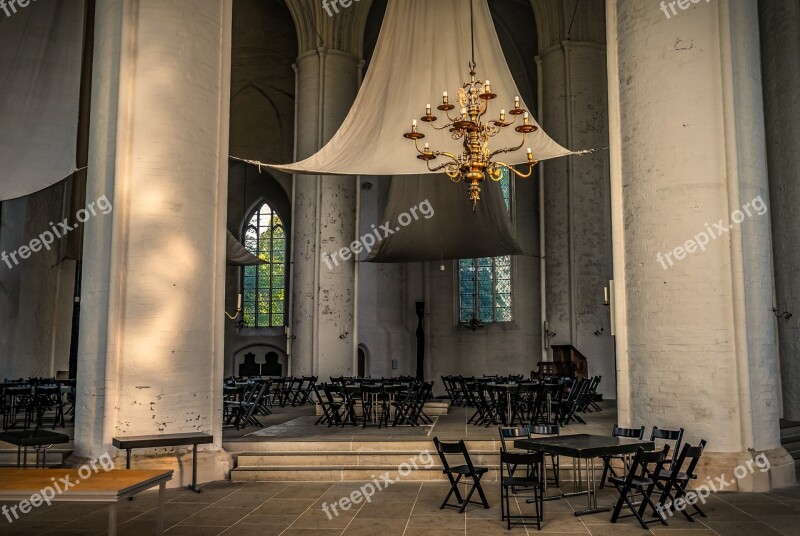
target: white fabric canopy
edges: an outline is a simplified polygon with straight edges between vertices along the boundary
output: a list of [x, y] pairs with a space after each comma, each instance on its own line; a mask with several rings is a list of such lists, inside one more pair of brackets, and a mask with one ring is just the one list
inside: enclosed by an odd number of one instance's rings
[[[393, 175], [430, 173], [423, 161], [417, 159], [413, 141], [401, 136], [411, 128], [411, 121], [424, 115], [426, 103], [431, 105], [439, 127], [447, 123], [444, 113], [436, 109], [445, 90], [458, 111], [456, 92], [468, 78], [471, 48], [469, 2], [461, 0], [389, 0], [386, 12], [371, 64], [352, 108], [338, 131], [320, 151], [306, 159], [293, 164], [270, 166], [284, 172], [337, 175]], [[519, 92], [508, 68], [494, 28], [486, 0], [474, 0], [476, 76], [481, 80], [490, 79], [493, 91], [499, 96], [491, 102], [485, 119], [498, 118], [501, 109], [510, 110]], [[531, 147], [536, 161], [574, 154], [555, 142], [540, 128], [527, 136], [525, 146], [517, 151], [503, 155], [501, 160], [509, 164], [527, 163], [526, 148]], [[451, 139], [448, 129], [437, 131], [419, 120], [418, 129], [427, 136], [422, 142], [429, 142], [432, 149], [460, 153], [461, 141]], [[507, 126], [489, 142], [492, 149], [517, 146], [522, 136]], [[432, 164], [445, 162], [442, 156]]]
[[0, 141], [0, 201], [20, 197], [40, 190], [62, 180], [75, 171], [79, 99], [84, 20], [84, 0], [39, 0], [22, 7], [17, 3], [5, 3], [9, 13], [0, 10]]
[[267, 264], [267, 262], [254, 255], [240, 242], [236, 238], [229, 230], [226, 230], [226, 257], [227, 265], [234, 266], [247, 266], [263, 264]]

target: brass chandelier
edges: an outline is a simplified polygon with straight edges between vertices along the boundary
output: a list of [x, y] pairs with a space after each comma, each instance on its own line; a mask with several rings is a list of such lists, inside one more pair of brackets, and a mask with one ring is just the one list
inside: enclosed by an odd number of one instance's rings
[[[483, 123], [489, 107], [489, 101], [497, 98], [489, 80], [482, 81], [476, 78], [476, 65], [474, 57], [474, 26], [472, 4], [470, 0], [472, 56], [469, 66], [469, 80], [457, 89], [457, 101], [460, 106], [460, 114], [452, 118], [450, 112], [456, 106], [450, 103], [447, 91], [442, 93], [442, 103], [436, 108], [444, 113], [449, 122], [441, 126], [434, 124], [438, 118], [432, 114], [431, 104], [427, 104], [425, 115], [419, 119], [437, 130], [449, 129], [452, 140], [463, 140], [460, 154], [431, 149], [427, 141], [422, 148], [418, 142], [426, 136], [417, 130], [417, 119], [412, 120], [411, 131], [403, 134], [405, 138], [414, 140], [418, 159], [425, 161], [430, 171], [443, 171], [454, 183], [463, 181], [469, 185], [468, 192], [474, 212], [480, 199], [481, 185], [486, 176], [495, 181], [500, 181], [504, 177], [501, 168], [505, 168], [518, 177], [525, 178], [530, 176], [536, 163], [531, 148], [527, 148], [528, 173], [519, 172], [510, 165], [493, 158], [499, 154], [517, 151], [525, 145], [526, 135], [536, 131], [537, 127], [531, 124], [528, 111], [521, 107], [518, 95], [514, 99], [514, 107], [508, 110], [511, 120], [507, 120], [506, 110], [502, 109], [498, 118]], [[522, 115], [521, 123], [513, 129], [521, 135], [520, 145], [490, 150], [489, 141], [503, 129], [514, 125]], [[449, 160], [436, 166], [431, 163], [441, 155]]]

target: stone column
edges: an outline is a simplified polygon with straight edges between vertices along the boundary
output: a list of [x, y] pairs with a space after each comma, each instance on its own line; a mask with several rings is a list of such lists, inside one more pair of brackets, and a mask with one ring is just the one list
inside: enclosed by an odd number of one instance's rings
[[[293, 336], [291, 370], [293, 375], [316, 375], [325, 380], [330, 376], [352, 375], [357, 342], [355, 332], [356, 277], [353, 257], [343, 261], [339, 255], [327, 261], [322, 257], [348, 247], [356, 239], [357, 177], [340, 177], [295, 175], [293, 188], [292, 308], [291, 331]], [[296, 104], [296, 159], [301, 160], [316, 152], [332, 137], [346, 116], [358, 92], [361, 48], [363, 28], [371, 3], [366, 1], [351, 5], [339, 13], [327, 14], [317, 0], [302, 0], [288, 4], [297, 25], [299, 53], [295, 68], [297, 73]]]
[[[95, 457], [105, 452], [117, 453], [110, 445], [113, 436], [200, 431], [215, 435], [214, 453], [201, 453], [200, 480], [223, 478], [227, 463], [221, 445], [224, 291], [231, 8], [231, 0], [184, 2], [97, 0], [87, 201], [106, 196], [114, 210], [101, 218], [89, 219], [85, 226], [81, 328], [79, 345], [75, 453], [81, 457]], [[191, 478], [191, 454], [178, 465], [173, 454], [161, 460], [176, 469], [175, 485]], [[140, 467], [160, 463], [150, 459], [136, 463]]]
[[[607, 8], [614, 271], [620, 423], [686, 429], [686, 440], [695, 444], [702, 438], [709, 441], [700, 478], [736, 475], [739, 490], [762, 490], [794, 483], [794, 462], [779, 444], [776, 335], [772, 304], [773, 285], [766, 163], [759, 52], [758, 14], [755, 0], [690, 3], [685, 11], [664, 12], [655, 4], [608, 0]], [[772, 469], [748, 471], [744, 465], [763, 452]]]
[[759, 1], [759, 18], [761, 26], [762, 64], [765, 118], [770, 194], [776, 296], [775, 303], [778, 315], [789, 311], [793, 315], [791, 319], [780, 318], [778, 322], [780, 366], [783, 401], [783, 418], [800, 421], [800, 362], [797, 358], [800, 353], [800, 287], [797, 280], [797, 267], [800, 262], [800, 212], [800, 184], [797, 179], [800, 174], [800, 155], [797, 150], [797, 141], [800, 137], [800, 72], [796, 67], [800, 59], [800, 4], [796, 1]]
[[[572, 344], [588, 357], [589, 374], [602, 376], [599, 392], [612, 399], [616, 397], [614, 343], [611, 335], [609, 311], [603, 304], [603, 290], [612, 275], [610, 206], [607, 153], [602, 151], [592, 155], [557, 159], [543, 163], [546, 317], [548, 329], [557, 334], [548, 340], [550, 344]], [[541, 109], [538, 116], [542, 126], [555, 140], [572, 149], [604, 148], [608, 145], [606, 51], [602, 2], [581, 2], [576, 12], [574, 3], [555, 0], [534, 3], [539, 35], [539, 68]]]

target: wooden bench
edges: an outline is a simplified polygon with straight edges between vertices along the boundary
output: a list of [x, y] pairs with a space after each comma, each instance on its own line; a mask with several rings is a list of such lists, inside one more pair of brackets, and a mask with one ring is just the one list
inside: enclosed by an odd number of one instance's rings
[[133, 449], [193, 445], [192, 477], [192, 482], [189, 488], [198, 493], [201, 492], [196, 483], [197, 475], [197, 445], [202, 444], [208, 444], [213, 442], [213, 436], [205, 433], [191, 433], [160, 434], [140, 436], [116, 437], [111, 440], [115, 447], [127, 451], [126, 460], [126, 468], [130, 470], [131, 462], [131, 452]]
[[[164, 525], [164, 507], [166, 482], [172, 478], [173, 470], [127, 470], [89, 471], [87, 476], [85, 466], [78, 469], [73, 468], [55, 469], [0, 469], [0, 501], [20, 501], [19, 505], [9, 506], [8, 515], [17, 518], [17, 508], [22, 515], [46, 502], [93, 502], [109, 504], [108, 536], [117, 536], [117, 502], [159, 485], [157, 528], [157, 534], [162, 536]], [[53, 493], [44, 493], [48, 488]], [[66, 481], [72, 486], [67, 489]]]

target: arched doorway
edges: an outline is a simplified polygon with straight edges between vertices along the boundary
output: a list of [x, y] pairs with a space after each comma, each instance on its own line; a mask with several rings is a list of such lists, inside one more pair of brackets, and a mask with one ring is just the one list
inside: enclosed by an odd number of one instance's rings
[[357, 377], [366, 377], [368, 372], [368, 360], [366, 350], [361, 344], [358, 348], [357, 359]]

